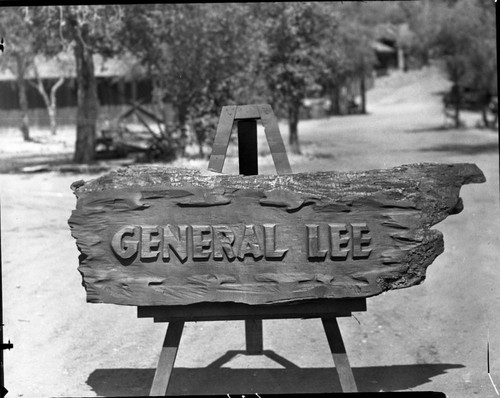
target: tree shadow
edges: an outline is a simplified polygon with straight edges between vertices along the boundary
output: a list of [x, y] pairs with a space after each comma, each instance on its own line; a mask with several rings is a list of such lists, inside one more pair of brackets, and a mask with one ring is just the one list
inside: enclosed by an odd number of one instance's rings
[[4, 174], [11, 173], [19, 173], [23, 167], [45, 166], [47, 169], [56, 166], [69, 163], [72, 161], [72, 154], [68, 153], [61, 154], [35, 154], [5, 157], [0, 160], [0, 173]]
[[[222, 366], [236, 356], [244, 353], [244, 351], [229, 351], [221, 357], [204, 368], [174, 368], [168, 390], [168, 395], [201, 395], [263, 393], [268, 394], [341, 392], [338, 376], [332, 363], [332, 368], [301, 368], [271, 350], [265, 350], [264, 355], [278, 363], [283, 368], [252, 368], [236, 369]], [[428, 382], [434, 377], [447, 373], [449, 369], [464, 368], [461, 364], [438, 363], [440, 364], [419, 364], [352, 368], [359, 392], [369, 392], [407, 390]], [[153, 381], [155, 369], [96, 369], [88, 376], [87, 383], [98, 396], [147, 396]]]
[[7, 157], [0, 159], [0, 174], [19, 173], [27, 174], [49, 172], [56, 171], [54, 172], [79, 174], [83, 173], [94, 174], [106, 172], [117, 166], [125, 166], [130, 164], [121, 158], [122, 162], [115, 163], [110, 159], [107, 161], [100, 161], [95, 164], [77, 164], [72, 162], [73, 154], [69, 153], [61, 153], [59, 154], [43, 154], [15, 156]]
[[464, 155], [472, 155], [488, 153], [498, 153], [498, 146], [496, 143], [478, 144], [457, 144], [452, 143], [450, 144], [445, 144], [424, 148], [420, 149], [421, 152], [455, 152]]
[[439, 90], [437, 91], [433, 91], [431, 94], [431, 95], [436, 96], [442, 97], [448, 93], [450, 91], [448, 90]]
[[427, 127], [415, 128], [405, 130], [406, 133], [432, 133], [449, 132], [453, 130], [457, 130], [456, 128], [452, 128], [444, 124], [440, 124], [442, 125], [431, 126]]

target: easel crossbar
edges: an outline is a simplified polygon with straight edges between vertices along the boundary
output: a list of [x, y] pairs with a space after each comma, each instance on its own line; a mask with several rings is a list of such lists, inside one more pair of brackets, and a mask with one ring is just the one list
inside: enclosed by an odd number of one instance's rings
[[138, 307], [137, 314], [138, 318], [154, 318], [154, 322], [168, 322], [181, 320], [188, 321], [207, 321], [230, 320], [263, 319], [311, 318], [338, 317], [350, 316], [352, 312], [361, 311], [366, 311], [366, 298], [361, 298], [347, 299], [313, 300], [301, 303], [272, 305], [251, 305], [231, 302], [221, 303], [210, 303], [206, 302], [188, 305], [166, 306], [150, 306]]

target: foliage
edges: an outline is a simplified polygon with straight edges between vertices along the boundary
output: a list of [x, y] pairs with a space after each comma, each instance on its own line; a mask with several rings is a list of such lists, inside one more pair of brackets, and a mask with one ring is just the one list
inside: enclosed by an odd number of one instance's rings
[[[121, 38], [122, 46], [137, 56], [146, 67], [154, 85], [154, 100], [159, 114], [168, 102], [172, 103], [176, 111], [178, 124], [183, 127], [188, 121], [218, 115], [222, 106], [234, 102], [239, 82], [249, 62], [251, 51], [249, 51], [248, 17], [245, 5], [231, 4], [160, 4], [149, 7], [133, 6], [125, 8], [125, 23]], [[201, 147], [209, 135], [197, 127], [195, 132], [197, 140]], [[174, 142], [170, 144], [179, 146], [183, 151], [183, 143]], [[165, 115], [164, 122], [168, 121]]]
[[77, 40], [84, 41], [84, 45], [93, 53], [98, 53], [104, 56], [112, 56], [118, 51], [116, 34], [120, 28], [123, 17], [123, 6], [117, 5], [66, 5], [60, 6], [30, 7], [28, 13], [30, 22], [39, 34], [36, 35], [34, 44], [37, 49], [48, 56], [53, 56], [64, 50], [73, 50]]
[[289, 142], [293, 153], [300, 153], [300, 148], [297, 132], [297, 128], [299, 113], [302, 102], [306, 96], [319, 92], [321, 87], [318, 82], [324, 63], [324, 50], [322, 46], [326, 39], [331, 19], [317, 3], [271, 3], [266, 5], [263, 11], [265, 18], [262, 26], [265, 45], [260, 54], [260, 59], [266, 82], [272, 97], [271, 101], [278, 113], [286, 112], [288, 118], [290, 131]]
[[29, 25], [25, 22], [25, 7], [13, 7], [11, 8], [2, 8], [0, 11], [0, 35], [5, 38], [6, 48], [7, 49], [0, 58], [0, 66], [4, 69], [16, 70], [16, 57], [18, 54], [29, 59], [33, 57], [34, 49], [31, 37], [33, 33], [30, 29]]
[[332, 106], [339, 114], [340, 89], [346, 82], [356, 80], [362, 80], [371, 73], [376, 62], [375, 54], [371, 46], [371, 29], [361, 25], [357, 20], [347, 20], [340, 16], [336, 16], [336, 23], [331, 25], [331, 32], [322, 47], [324, 51], [323, 58], [323, 63], [324, 67], [320, 70], [319, 80], [323, 94], [331, 97]]
[[457, 4], [458, 12], [471, 12], [470, 19], [474, 19], [475, 24], [472, 26], [473, 42], [468, 50], [467, 69], [465, 79], [466, 85], [475, 87], [492, 95], [497, 95], [497, 70], [495, 16], [495, 9], [486, 3], [475, 2], [470, 4], [463, 1]]
[[31, 7], [30, 12], [31, 24], [39, 34], [35, 35], [35, 47], [44, 54], [48, 56], [54, 56], [62, 51], [73, 51], [75, 57], [78, 93], [77, 91], [77, 129], [74, 161], [78, 163], [89, 163], [95, 160], [96, 123], [98, 115], [98, 107], [97, 86], [94, 69], [93, 54], [99, 53], [105, 56], [112, 56], [116, 50], [116, 36], [123, 16], [121, 5], [95, 5], [91, 6], [83, 5], [68, 5], [63, 6]]
[[[71, 63], [65, 58], [65, 54], [61, 51], [61, 46], [57, 40], [53, 40], [49, 33], [51, 30], [46, 29], [46, 24], [51, 19], [45, 20], [46, 14], [51, 9], [31, 8], [26, 7], [24, 22], [25, 26], [30, 32], [30, 38], [32, 50], [32, 61], [30, 67], [35, 77], [35, 81], [28, 81], [32, 86], [37, 89], [42, 98], [47, 109], [50, 121], [50, 127], [53, 135], [57, 133], [56, 96], [57, 90], [63, 85], [65, 78], [69, 75], [71, 68]], [[37, 59], [47, 60], [49, 57], [56, 61], [59, 76], [54, 83], [44, 82], [38, 71]]]
[[318, 72], [317, 62], [321, 62], [323, 56], [321, 45], [324, 41], [325, 27], [329, 22], [325, 15], [319, 13], [319, 9], [308, 3], [273, 3], [267, 9], [267, 17], [264, 24], [266, 45], [264, 52], [261, 57], [267, 83], [274, 98], [273, 102], [294, 103], [300, 103], [306, 95], [320, 90], [316, 83]]
[[344, 16], [351, 21], [356, 20], [360, 25], [371, 27], [381, 24], [399, 24], [406, 23], [418, 9], [418, 2], [404, 1], [368, 1], [358, 2], [351, 1], [347, 2], [343, 2], [339, 8]]
[[0, 59], [0, 66], [4, 69], [10, 69], [16, 75], [18, 94], [19, 92], [19, 104], [22, 114], [20, 127], [24, 141], [30, 141], [28, 109], [28, 104], [26, 90], [26, 77], [28, 69], [33, 62], [34, 52], [34, 48], [32, 39], [34, 33], [26, 22], [27, 18], [26, 7], [17, 7], [13, 8], [4, 8], [0, 10], [0, 35], [5, 38], [6, 42], [7, 51], [3, 53]]
[[[423, 1], [417, 2], [335, 2], [192, 4], [115, 5], [23, 7], [2, 10], [0, 17], [0, 32], [6, 37], [12, 54], [17, 54], [18, 75], [23, 76], [36, 52], [52, 58], [62, 51], [74, 53], [77, 69], [78, 101], [76, 162], [89, 162], [93, 160], [98, 108], [95, 76], [92, 56], [97, 53], [107, 56], [131, 54], [139, 60], [153, 84], [154, 121], [158, 126], [163, 141], [159, 147], [163, 153], [163, 160], [170, 160], [185, 153], [185, 148], [190, 138], [196, 141], [203, 157], [203, 148], [213, 136], [220, 110], [223, 105], [271, 102], [276, 113], [289, 119], [291, 151], [300, 152], [298, 129], [299, 114], [304, 98], [311, 96], [327, 96], [338, 99], [341, 88], [349, 82], [359, 82], [363, 99], [365, 77], [372, 73], [376, 60], [372, 45], [382, 28], [389, 26], [396, 46], [413, 59], [421, 59], [425, 65], [432, 57], [441, 59], [459, 97], [464, 88], [473, 87], [481, 92], [485, 108], [491, 97], [497, 95], [495, 18], [493, 5], [476, 0]], [[38, 80], [36, 84], [49, 109], [60, 81], [50, 90]], [[169, 120], [168, 104], [174, 107], [177, 120]]]
[[[454, 119], [457, 128], [460, 124], [460, 109], [463, 99], [462, 92], [466, 89], [472, 89], [478, 92], [481, 99], [484, 119], [486, 110], [493, 95], [497, 95], [496, 50], [495, 13], [493, 5], [488, 6], [478, 0], [459, 0], [455, 2], [428, 5], [428, 12], [430, 17], [426, 25], [431, 34], [428, 43], [434, 57], [441, 59], [450, 80], [453, 84], [453, 89], [450, 94], [450, 105], [454, 105], [455, 111]], [[489, 123], [485, 118], [485, 124]]]

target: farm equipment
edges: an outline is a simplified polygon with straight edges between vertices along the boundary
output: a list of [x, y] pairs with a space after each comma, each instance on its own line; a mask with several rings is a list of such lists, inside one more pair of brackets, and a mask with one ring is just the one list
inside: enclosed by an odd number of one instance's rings
[[[120, 115], [116, 120], [111, 127], [100, 130], [99, 135], [96, 140], [96, 150], [98, 158], [117, 158], [126, 157], [130, 154], [137, 154], [139, 159], [147, 162], [163, 160], [167, 160], [175, 158], [179, 140], [186, 136], [184, 129], [177, 129], [171, 126], [166, 125], [163, 120], [152, 112], [146, 109], [138, 103], [134, 102], [129, 109]], [[134, 114], [141, 125], [136, 124], [126, 123], [125, 120]]]

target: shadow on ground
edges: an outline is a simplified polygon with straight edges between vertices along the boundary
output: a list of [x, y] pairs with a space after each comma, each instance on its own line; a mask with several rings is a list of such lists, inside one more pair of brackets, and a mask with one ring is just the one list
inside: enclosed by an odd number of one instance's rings
[[[332, 363], [332, 368], [301, 368], [270, 350], [266, 350], [264, 354], [279, 364], [284, 368], [257, 369], [259, 368], [235, 369], [221, 366], [242, 351], [230, 351], [216, 361], [204, 368], [174, 368], [168, 390], [168, 395], [197, 395], [261, 393], [271, 394], [284, 393], [311, 393], [342, 392], [338, 377]], [[464, 368], [462, 364], [421, 364], [352, 368], [360, 392], [368, 392], [406, 390], [427, 383], [431, 378], [446, 373], [449, 369]], [[147, 396], [153, 381], [155, 369], [97, 369], [90, 374], [87, 383], [98, 396]]]
[[85, 173], [92, 174], [106, 172], [115, 167], [128, 166], [133, 162], [128, 159], [123, 159], [99, 160], [93, 164], [78, 164], [72, 162], [73, 154], [50, 154], [46, 155], [31, 155], [12, 157], [0, 158], [0, 174], [17, 173], [40, 173], [53, 171], [65, 173], [72, 173], [76, 174]]
[[443, 124], [443, 125], [432, 126], [419, 128], [414, 128], [405, 130], [406, 133], [438, 133], [442, 132], [442, 133], [446, 132], [450, 132], [452, 130], [456, 130], [456, 129], [448, 127]]
[[0, 173], [17, 173], [24, 167], [28, 167], [44, 165], [50, 167], [58, 166], [62, 164], [66, 164], [72, 162], [72, 154], [68, 153], [63, 154], [57, 154], [35, 155], [24, 155], [7, 157], [0, 159]]
[[489, 143], [487, 144], [455, 144], [444, 144], [420, 149], [420, 151], [425, 152], [430, 152], [428, 151], [437, 152], [455, 152], [459, 154], [466, 155], [473, 155], [487, 153], [494, 153], [498, 152], [498, 145]]

